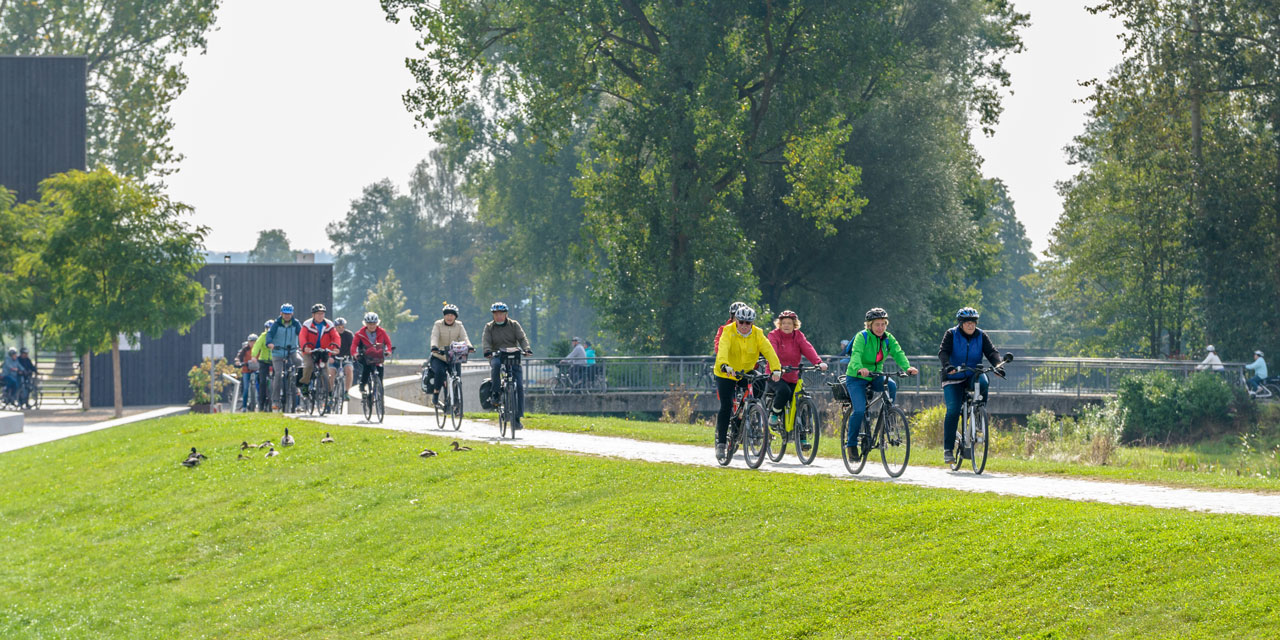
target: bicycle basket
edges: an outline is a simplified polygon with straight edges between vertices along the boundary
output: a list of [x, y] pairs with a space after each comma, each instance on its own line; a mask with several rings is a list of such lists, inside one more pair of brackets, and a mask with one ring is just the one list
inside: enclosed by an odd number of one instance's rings
[[469, 345], [465, 342], [458, 341], [450, 344], [449, 351], [454, 361], [459, 362], [465, 362], [469, 353]]
[[834, 401], [842, 403], [852, 402], [845, 383], [845, 378], [842, 376], [838, 381], [827, 383], [831, 388], [832, 395]]
[[385, 351], [380, 346], [374, 345], [364, 350], [364, 356], [366, 364], [373, 365], [379, 365], [383, 363], [385, 358]]

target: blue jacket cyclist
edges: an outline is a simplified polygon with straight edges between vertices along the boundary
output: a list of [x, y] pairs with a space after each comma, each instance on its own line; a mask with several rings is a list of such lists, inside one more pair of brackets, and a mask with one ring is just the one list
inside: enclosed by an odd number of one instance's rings
[[903, 370], [912, 375], [918, 374], [918, 370], [911, 366], [896, 338], [887, 331], [889, 320], [887, 311], [876, 306], [865, 313], [865, 329], [856, 334], [850, 343], [847, 353], [850, 358], [846, 373], [845, 383], [851, 401], [852, 409], [847, 426], [847, 440], [843, 445], [853, 450], [852, 458], [861, 457], [861, 447], [866, 445], [866, 434], [862, 433], [861, 427], [866, 411], [868, 386], [877, 393], [887, 387], [891, 398], [896, 398], [896, 382], [890, 378], [869, 376], [874, 372], [883, 372], [885, 363], [891, 358]]
[[[274, 396], [283, 396], [285, 389], [283, 378], [286, 367], [286, 358], [292, 359], [295, 367], [301, 365], [301, 359], [298, 350], [300, 342], [299, 337], [302, 327], [301, 322], [294, 317], [294, 306], [290, 303], [284, 303], [280, 309], [280, 315], [270, 328], [266, 330], [266, 345], [271, 349], [273, 372], [271, 386]], [[278, 409], [281, 403], [288, 407], [288, 403], [276, 402], [279, 398], [273, 398], [274, 408]]]
[[[971, 383], [975, 374], [971, 371], [960, 371], [960, 367], [977, 367], [984, 356], [993, 366], [1002, 366], [1000, 355], [986, 334], [977, 328], [979, 313], [973, 307], [964, 307], [956, 313], [957, 326], [947, 330], [941, 340], [939, 356], [942, 367], [943, 394], [946, 406], [943, 440], [945, 464], [955, 463], [953, 453], [958, 423], [965, 392]], [[983, 373], [977, 380], [980, 390], [978, 400], [985, 401], [989, 390], [989, 378]]]

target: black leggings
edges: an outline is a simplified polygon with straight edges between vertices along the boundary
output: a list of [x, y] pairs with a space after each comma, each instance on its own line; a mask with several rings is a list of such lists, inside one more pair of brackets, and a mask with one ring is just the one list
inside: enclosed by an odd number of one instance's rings
[[782, 413], [794, 394], [794, 390], [797, 383], [791, 383], [780, 380], [778, 381], [769, 383], [770, 390], [774, 392], [773, 412]]
[[736, 389], [740, 387], [745, 388], [746, 382], [742, 380], [734, 380], [716, 376], [717, 391], [720, 403], [720, 409], [717, 417], [716, 434], [716, 443], [725, 443], [727, 438], [727, 429], [732, 412], [734, 398]]

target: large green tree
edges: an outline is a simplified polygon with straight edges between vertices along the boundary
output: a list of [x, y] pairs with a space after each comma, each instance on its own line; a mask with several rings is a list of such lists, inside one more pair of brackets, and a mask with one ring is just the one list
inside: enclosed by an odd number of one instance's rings
[[290, 246], [286, 232], [282, 229], [269, 229], [260, 231], [254, 248], [249, 252], [248, 261], [252, 263], [285, 263], [294, 262], [294, 254]]
[[[473, 97], [480, 77], [493, 71], [535, 140], [562, 147], [584, 117], [594, 119], [577, 186], [593, 248], [593, 297], [604, 324], [617, 327], [630, 347], [675, 352], [702, 350], [705, 330], [723, 315], [723, 305], [736, 296], [754, 300], [758, 294], [751, 247], [738, 212], [747, 180], [774, 165], [780, 169], [769, 179], [783, 187], [778, 196], [797, 226], [808, 225], [829, 233], [867, 204], [857, 191], [861, 175], [844, 153], [853, 128], [849, 115], [882, 85], [907, 74], [937, 72], [926, 63], [946, 61], [973, 73], [951, 77], [972, 96], [985, 122], [999, 110], [993, 89], [977, 77], [1001, 81], [1000, 53], [978, 47], [962, 58], [920, 56], [921, 69], [905, 70], [904, 35], [927, 34], [939, 3], [870, 1], [845, 3], [638, 2], [561, 4], [529, 1], [431, 4], [415, 0], [383, 0], [384, 7], [392, 18], [405, 9], [424, 36], [425, 58], [409, 63], [420, 84], [405, 100], [425, 123], [446, 117]], [[1005, 2], [968, 2], [966, 8], [983, 7], [982, 33], [968, 31], [955, 41], [985, 37], [1008, 42], [1021, 19]]]
[[168, 134], [173, 124], [168, 114], [171, 105], [188, 83], [181, 62], [187, 53], [205, 51], [207, 32], [213, 28], [219, 0], [0, 0], [0, 55], [81, 56], [87, 57], [88, 123], [88, 165], [106, 164], [120, 174], [146, 179], [171, 173], [180, 159], [170, 143]]
[[72, 171], [47, 178], [40, 186], [41, 200], [56, 210], [40, 258], [50, 277], [49, 305], [38, 314], [38, 324], [50, 343], [82, 353], [112, 351], [114, 402], [117, 417], [123, 413], [119, 353], [119, 338], [140, 333], [156, 336], [171, 328], [183, 333], [202, 315], [201, 299], [206, 290], [192, 278], [205, 261], [202, 244], [206, 229], [189, 227], [180, 218], [191, 209], [131, 179], [119, 176], [104, 167], [91, 172]]

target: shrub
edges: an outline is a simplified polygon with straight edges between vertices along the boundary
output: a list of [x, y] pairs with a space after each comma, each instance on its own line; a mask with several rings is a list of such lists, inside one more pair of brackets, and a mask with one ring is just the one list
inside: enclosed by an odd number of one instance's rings
[[928, 448], [941, 447], [943, 436], [943, 422], [946, 410], [945, 405], [940, 404], [915, 412], [911, 418], [911, 425], [914, 444]]
[[[189, 404], [194, 405], [205, 405], [210, 404], [209, 391], [210, 380], [209, 376], [210, 368], [210, 358], [205, 358], [201, 364], [192, 367], [188, 374], [189, 384], [193, 392], [193, 398]], [[226, 360], [220, 358], [213, 364], [216, 374], [214, 381], [214, 393], [219, 396], [225, 388], [226, 381], [222, 374], [234, 375], [238, 372], [236, 368], [228, 364]]]
[[684, 386], [672, 386], [664, 398], [662, 408], [661, 422], [677, 424], [694, 424], [694, 397]]
[[1123, 429], [1120, 437], [1123, 442], [1141, 442], [1197, 439], [1213, 433], [1231, 422], [1234, 408], [1239, 405], [1233, 396], [1232, 390], [1219, 375], [1208, 373], [1197, 373], [1179, 380], [1166, 372], [1154, 372], [1120, 380], [1118, 398], [1123, 418]]

